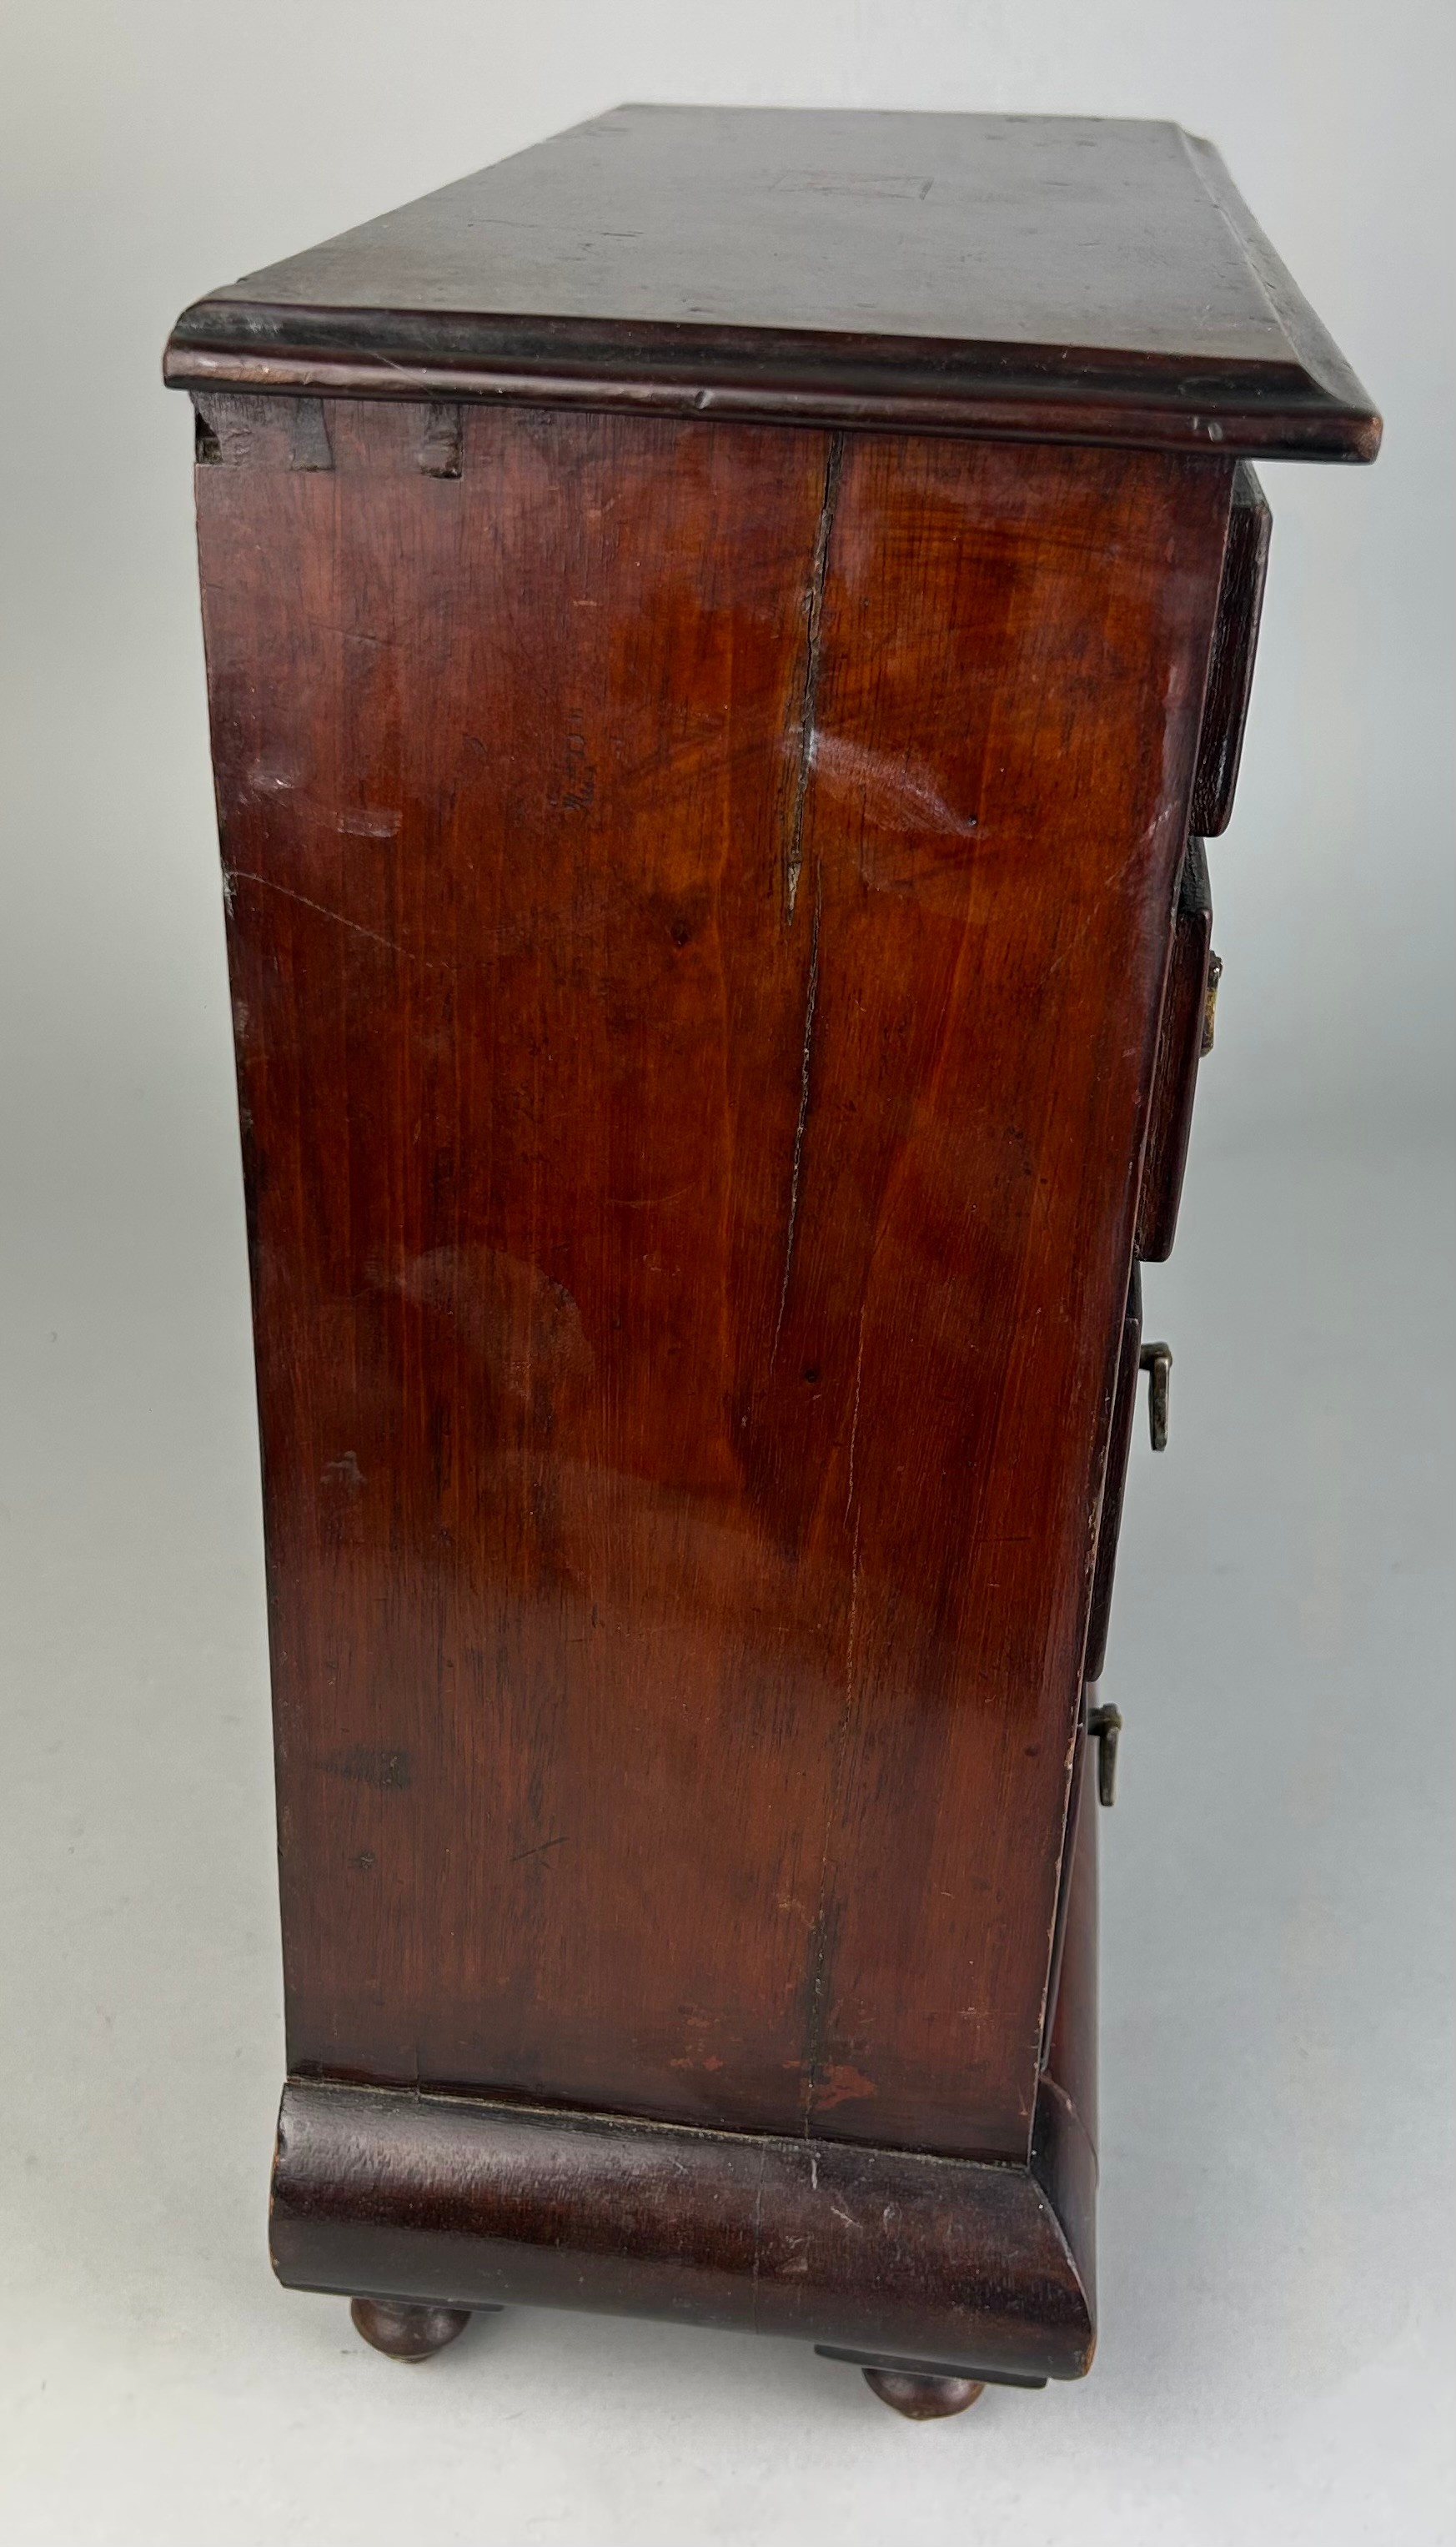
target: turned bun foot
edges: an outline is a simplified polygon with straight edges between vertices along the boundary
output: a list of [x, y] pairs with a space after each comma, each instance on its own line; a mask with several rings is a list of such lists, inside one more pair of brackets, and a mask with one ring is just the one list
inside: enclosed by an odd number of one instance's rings
[[874, 2393], [900, 2415], [912, 2419], [936, 2419], [962, 2413], [982, 2396], [985, 2382], [969, 2378], [941, 2375], [916, 2374], [865, 2366], [863, 2376]]
[[431, 2357], [455, 2340], [469, 2325], [471, 2311], [458, 2308], [356, 2296], [349, 2305], [352, 2321], [359, 2333], [373, 2346], [393, 2359], [418, 2363]]

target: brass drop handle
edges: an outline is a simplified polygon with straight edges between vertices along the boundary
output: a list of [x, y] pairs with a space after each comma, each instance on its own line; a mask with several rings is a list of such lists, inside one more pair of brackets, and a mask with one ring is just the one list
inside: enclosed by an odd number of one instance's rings
[[1219, 986], [1224, 970], [1223, 960], [1215, 951], [1211, 951], [1207, 970], [1200, 1048], [1200, 1057], [1206, 1057], [1214, 1050], [1216, 1008]]
[[1164, 1341], [1143, 1345], [1140, 1355], [1140, 1369], [1150, 1376], [1149, 1402], [1150, 1434], [1153, 1450], [1161, 1453], [1167, 1447], [1169, 1423], [1169, 1387], [1172, 1357], [1170, 1348]]
[[1100, 1705], [1090, 1710], [1087, 1718], [1087, 1734], [1098, 1743], [1097, 1777], [1098, 1799], [1100, 1806], [1110, 1807], [1114, 1804], [1118, 1743], [1123, 1721], [1120, 1713], [1114, 1705]]

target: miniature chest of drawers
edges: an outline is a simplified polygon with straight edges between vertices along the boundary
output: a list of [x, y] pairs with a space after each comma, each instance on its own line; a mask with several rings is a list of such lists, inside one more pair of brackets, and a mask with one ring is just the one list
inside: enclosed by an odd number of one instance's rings
[[277, 1751], [289, 2064], [274, 2175], [273, 2259], [285, 2282], [349, 2295], [371, 2339], [414, 2359], [504, 2303], [642, 2313], [803, 2339], [863, 2367], [886, 2400], [918, 2416], [1086, 2369], [1094, 2342], [1095, 1797], [1109, 1794], [1117, 1713], [1096, 1700], [1140, 1364], [1162, 1425], [1168, 1357], [1141, 1339], [1137, 1265], [1168, 1251], [1212, 982], [1205, 836], [1229, 819], [1268, 526], [1250, 458], [1371, 459], [1379, 421], [1207, 147], [1170, 126], [985, 117], [629, 108], [198, 303], [173, 332], [166, 372], [195, 398], [202, 575], [252, 1256]]

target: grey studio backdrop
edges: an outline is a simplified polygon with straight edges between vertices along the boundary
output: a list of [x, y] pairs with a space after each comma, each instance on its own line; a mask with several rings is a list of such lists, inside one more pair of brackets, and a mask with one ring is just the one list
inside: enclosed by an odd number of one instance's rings
[[[8, 2542], [387, 2540], [873, 2542], [1430, 2542], [1451, 2536], [1444, 2402], [1450, 2350], [1450, 1174], [1452, 12], [1446, 0], [261, 0], [229, 12], [174, 0], [10, 0], [3, 17], [3, 758], [0, 1545], [5, 1569], [0, 2254], [0, 2528]], [[1091, 2381], [914, 2430], [807, 2349], [562, 2316], [495, 2319], [420, 2372], [367, 2354], [340, 2304], [276, 2291], [266, 2267], [263, 2203], [282, 2053], [256, 1454], [226, 992], [192, 544], [189, 410], [157, 385], [167, 325], [197, 294], [628, 97], [1170, 116], [1209, 135], [1389, 419], [1374, 472], [1269, 467], [1274, 561], [1239, 811], [1211, 857], [1224, 984], [1175, 1260], [1148, 1274], [1149, 1322], [1177, 1353], [1168, 1457], [1135, 1456], [1107, 1680], [1126, 1719], [1118, 1809], [1104, 1824], [1103, 2348]]]

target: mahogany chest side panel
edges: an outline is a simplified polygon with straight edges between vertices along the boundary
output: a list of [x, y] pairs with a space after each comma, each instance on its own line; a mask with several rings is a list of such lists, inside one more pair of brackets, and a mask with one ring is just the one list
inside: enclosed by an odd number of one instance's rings
[[1029, 2146], [1101, 1485], [1158, 1022], [1229, 508], [1228, 465], [1153, 453], [969, 443], [524, 409], [204, 396], [197, 481], [253, 1263], [277, 1730], [290, 2067], [296, 2075], [462, 2090], [677, 2122], [1024, 2160]]

